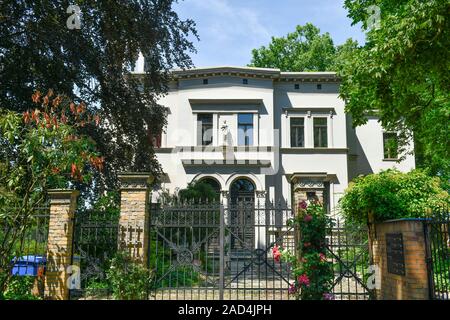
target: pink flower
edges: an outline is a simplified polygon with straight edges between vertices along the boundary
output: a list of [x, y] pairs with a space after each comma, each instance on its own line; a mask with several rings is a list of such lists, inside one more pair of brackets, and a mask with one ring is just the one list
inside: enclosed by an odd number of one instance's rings
[[281, 253], [279, 251], [279, 247], [276, 245], [275, 245], [272, 250], [272, 253], [275, 261], [278, 262], [279, 262], [281, 257]]
[[319, 258], [321, 262], [325, 262], [326, 260], [326, 255], [322, 253], [320, 253], [319, 256]]
[[298, 206], [299, 208], [300, 209], [304, 210], [308, 207], [307, 206], [306, 200], [305, 202], [304, 200], [300, 202]]
[[305, 274], [303, 274], [299, 276], [297, 280], [298, 280], [299, 285], [304, 285], [308, 287], [310, 285], [310, 281], [307, 275]]
[[335, 298], [333, 294], [329, 293], [324, 293], [323, 295], [323, 299], [326, 300], [334, 300]]
[[306, 222], [310, 222], [313, 218], [311, 215], [307, 215], [304, 217], [304, 221]]
[[297, 293], [297, 289], [295, 285], [296, 284], [290, 284], [290, 286], [288, 290], [289, 295], [290, 294], [294, 294]]

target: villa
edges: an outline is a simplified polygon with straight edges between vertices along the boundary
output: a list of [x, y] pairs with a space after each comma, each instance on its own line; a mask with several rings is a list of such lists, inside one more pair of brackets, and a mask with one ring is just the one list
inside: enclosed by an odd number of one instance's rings
[[368, 116], [367, 124], [353, 129], [351, 116], [345, 113], [345, 103], [339, 96], [340, 79], [332, 72], [282, 72], [278, 69], [239, 67], [214, 67], [174, 71], [168, 94], [159, 102], [169, 109], [167, 126], [162, 134], [153, 139], [156, 155], [165, 173], [161, 187], [173, 193], [194, 181], [209, 182], [220, 195], [223, 201], [284, 201], [289, 204], [297, 203], [302, 200], [317, 199], [325, 204], [329, 213], [337, 213], [339, 200], [350, 181], [359, 175], [374, 173], [390, 168], [396, 168], [401, 171], [409, 171], [415, 167], [414, 155], [408, 153], [401, 162], [396, 147], [396, 134], [383, 129], [376, 116]]

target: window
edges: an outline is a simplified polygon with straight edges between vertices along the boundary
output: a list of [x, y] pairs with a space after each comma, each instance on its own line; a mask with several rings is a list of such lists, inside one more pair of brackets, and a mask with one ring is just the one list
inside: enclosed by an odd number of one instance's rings
[[290, 123], [291, 144], [291, 147], [304, 147], [304, 118], [291, 118]]
[[253, 114], [239, 114], [238, 117], [238, 144], [241, 146], [248, 146], [253, 145]]
[[155, 148], [161, 148], [161, 141], [162, 133], [160, 132], [156, 134], [149, 133], [149, 138], [150, 142], [154, 149]]
[[383, 135], [383, 143], [384, 155], [384, 159], [397, 159], [398, 157], [398, 141], [397, 134], [392, 132], [384, 132]]
[[322, 88], [322, 84], [317, 84], [317, 90], [321, 90]]
[[208, 79], [203, 79], [203, 84], [206, 85], [208, 84]]
[[248, 84], [248, 79], [243, 79], [243, 84], [246, 85]]
[[299, 90], [300, 89], [300, 85], [299, 84], [295, 84], [294, 86], [295, 90]]
[[326, 148], [327, 146], [327, 118], [314, 118], [313, 120], [314, 132], [314, 147], [317, 148]]
[[211, 114], [198, 114], [197, 119], [197, 125], [198, 123], [197, 131], [198, 141], [198, 145], [202, 145], [204, 146], [211, 145], [213, 141], [213, 115]]

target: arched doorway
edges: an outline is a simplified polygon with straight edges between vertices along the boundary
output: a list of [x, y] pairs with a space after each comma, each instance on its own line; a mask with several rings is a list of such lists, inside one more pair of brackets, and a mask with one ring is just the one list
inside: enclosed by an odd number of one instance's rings
[[204, 177], [199, 180], [200, 183], [202, 183], [210, 185], [215, 192], [216, 193], [216, 197], [215, 200], [218, 201], [220, 200], [221, 185], [220, 184], [216, 179], [209, 177]]
[[253, 182], [246, 178], [239, 178], [232, 183], [230, 189], [230, 199], [233, 204], [243, 202], [247, 203], [249, 202], [254, 203], [255, 195], [255, 186]]
[[255, 229], [254, 214], [255, 192], [255, 184], [247, 178], [239, 178], [231, 184], [230, 191], [231, 211], [230, 209], [231, 217], [231, 227], [234, 231], [231, 240], [231, 245], [233, 249], [253, 248], [254, 246]]

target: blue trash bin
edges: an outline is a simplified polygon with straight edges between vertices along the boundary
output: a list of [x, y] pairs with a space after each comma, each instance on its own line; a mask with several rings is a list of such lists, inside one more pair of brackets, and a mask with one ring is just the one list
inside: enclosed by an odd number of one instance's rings
[[23, 256], [16, 260], [17, 261], [11, 260], [14, 265], [11, 271], [12, 275], [23, 276], [37, 276], [40, 268], [45, 268], [46, 260], [45, 256], [33, 255], [26, 255], [28, 256]]

